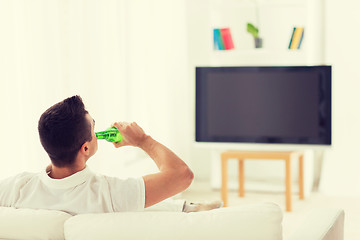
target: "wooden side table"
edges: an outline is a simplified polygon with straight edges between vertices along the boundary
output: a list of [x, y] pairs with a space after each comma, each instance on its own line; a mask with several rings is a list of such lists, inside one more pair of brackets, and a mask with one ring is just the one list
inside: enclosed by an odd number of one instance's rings
[[304, 199], [304, 193], [303, 160], [303, 153], [301, 152], [290, 151], [286, 152], [279, 152], [257, 151], [226, 151], [221, 154], [221, 158], [222, 164], [221, 163], [222, 173], [222, 180], [221, 195], [224, 206], [228, 206], [228, 183], [227, 185], [228, 177], [228, 159], [238, 159], [239, 165], [239, 173], [238, 178], [239, 186], [238, 193], [240, 197], [244, 197], [244, 161], [247, 160], [261, 159], [278, 160], [285, 160], [285, 183], [286, 211], [292, 211], [291, 186], [291, 159], [293, 155], [297, 155], [299, 160], [299, 199]]

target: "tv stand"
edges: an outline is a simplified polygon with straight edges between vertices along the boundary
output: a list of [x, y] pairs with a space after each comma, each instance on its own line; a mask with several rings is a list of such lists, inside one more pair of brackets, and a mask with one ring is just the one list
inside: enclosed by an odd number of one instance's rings
[[286, 211], [292, 211], [291, 178], [292, 180], [291, 171], [291, 159], [293, 156], [297, 156], [299, 160], [299, 199], [304, 199], [304, 184], [303, 157], [303, 152], [293, 151], [280, 152], [266, 151], [226, 151], [221, 154], [222, 183], [221, 190], [221, 196], [225, 207], [228, 206], [228, 184], [227, 186], [228, 178], [228, 159], [237, 159], [239, 163], [239, 174], [238, 178], [239, 186], [238, 193], [240, 197], [244, 197], [245, 193], [244, 186], [245, 177], [244, 179], [244, 161], [247, 160], [265, 159], [274, 160], [284, 160], [285, 164], [285, 183]]

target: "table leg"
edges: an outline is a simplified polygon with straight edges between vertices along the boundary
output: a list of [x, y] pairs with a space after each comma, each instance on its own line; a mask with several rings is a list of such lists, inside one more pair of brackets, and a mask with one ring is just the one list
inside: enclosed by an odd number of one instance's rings
[[222, 167], [222, 181], [221, 194], [222, 200], [224, 205], [222, 206], [227, 207], [228, 205], [228, 189], [227, 185], [228, 175], [227, 162], [227, 158], [223, 156], [221, 157]]
[[302, 152], [299, 156], [299, 199], [304, 199], [304, 178], [303, 174], [304, 176], [303, 167], [303, 154]]
[[239, 166], [238, 177], [239, 187], [238, 191], [239, 191], [238, 193], [240, 197], [244, 197], [244, 161], [243, 159], [239, 159]]
[[285, 159], [286, 171], [285, 176], [286, 194], [285, 192], [286, 198], [286, 211], [290, 212], [292, 209], [291, 191], [291, 158], [290, 156]]

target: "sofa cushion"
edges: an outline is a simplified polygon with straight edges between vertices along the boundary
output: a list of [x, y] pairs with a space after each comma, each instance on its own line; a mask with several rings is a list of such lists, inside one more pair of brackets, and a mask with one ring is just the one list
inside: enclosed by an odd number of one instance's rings
[[64, 222], [72, 216], [64, 212], [51, 210], [18, 209], [7, 207], [0, 207], [0, 239], [25, 239], [29, 240], [34, 239], [64, 239]]
[[169, 212], [131, 212], [117, 213], [95, 214], [85, 214], [74, 216], [65, 222], [64, 231], [66, 240], [79, 239], [139, 239], [155, 239], [159, 240], [195, 239], [217, 240], [220, 239], [275, 240], [282, 239], [282, 212], [278, 205], [271, 203], [264, 203], [260, 204], [255, 204], [238, 207], [231, 207], [195, 213]]

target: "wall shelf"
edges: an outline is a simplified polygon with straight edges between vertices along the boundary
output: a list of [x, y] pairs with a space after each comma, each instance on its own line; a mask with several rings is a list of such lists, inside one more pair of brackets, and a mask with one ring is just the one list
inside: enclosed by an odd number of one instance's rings
[[287, 50], [289, 49], [280, 50], [256, 49], [248, 50], [234, 50], [218, 51], [216, 50], [212, 51], [211, 56], [209, 60], [209, 64], [214, 66], [218, 66], [222, 65], [224, 66], [249, 65], [256, 65], [269, 66], [274, 65], [278, 66], [295, 65], [306, 65], [307, 61], [307, 54], [305, 50]]
[[[189, 35], [190, 63], [194, 66], [244, 66], [257, 65], [266, 66], [319, 65], [324, 63], [323, 45], [323, 20], [321, 8], [321, 0], [259, 0], [256, 6], [255, 1], [245, 0], [241, 1], [235, 0], [195, 0], [188, 4], [190, 9], [189, 16]], [[229, 27], [235, 47], [235, 49], [231, 50], [218, 51], [213, 49], [213, 28]], [[303, 43], [300, 50], [289, 50], [288, 47], [293, 29], [293, 27], [303, 26], [305, 30]], [[254, 49], [254, 38], [246, 31], [246, 24], [249, 22], [259, 26], [260, 32], [260, 37], [263, 38], [263, 48], [259, 49]]]

